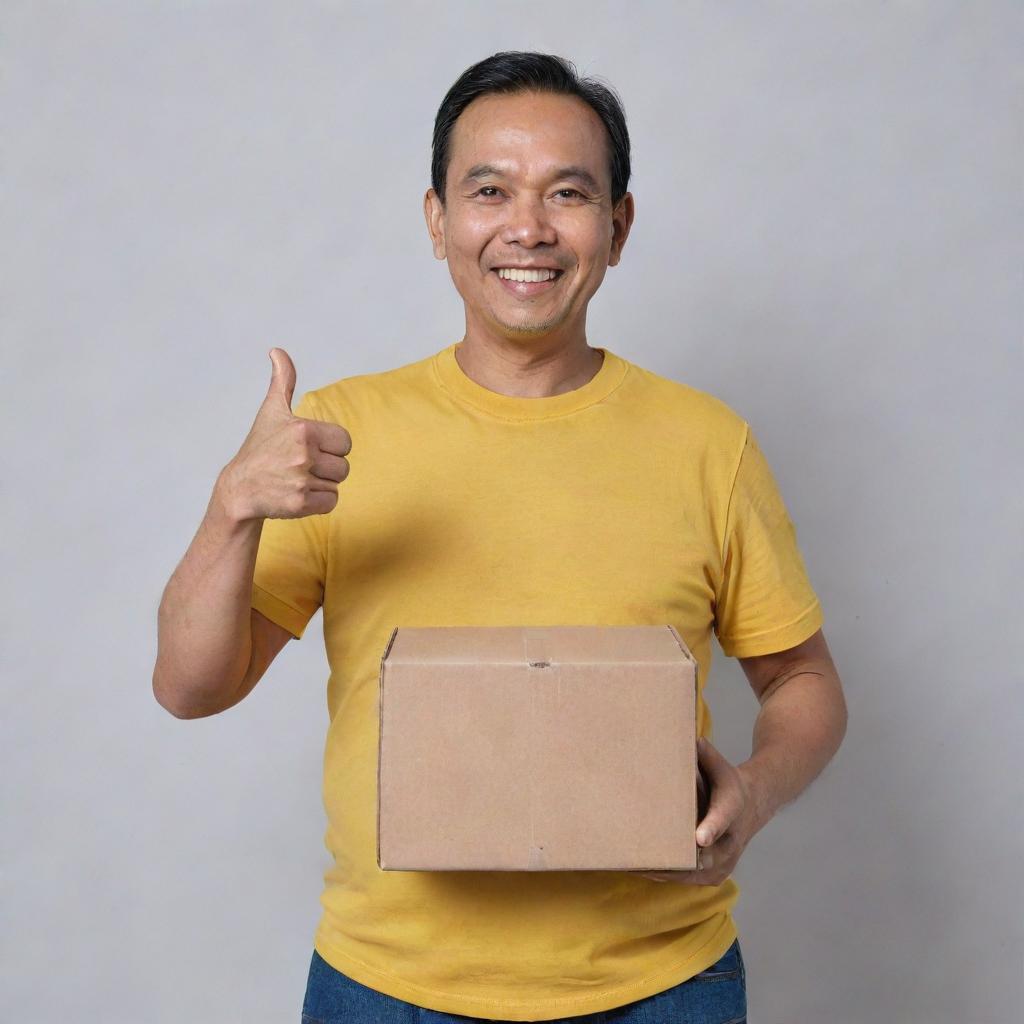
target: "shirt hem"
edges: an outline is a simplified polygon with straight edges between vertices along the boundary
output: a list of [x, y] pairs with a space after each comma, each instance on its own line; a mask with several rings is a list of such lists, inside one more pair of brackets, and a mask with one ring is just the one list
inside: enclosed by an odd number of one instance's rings
[[508, 996], [467, 996], [423, 987], [355, 959], [329, 943], [318, 933], [314, 940], [314, 948], [327, 963], [356, 982], [389, 996], [435, 1011], [509, 1021], [547, 1021], [553, 1017], [584, 1015], [617, 1008], [629, 1003], [647, 998], [688, 980], [718, 961], [739, 936], [731, 913], [725, 912], [721, 924], [712, 937], [682, 961], [673, 961], [634, 982], [582, 996], [541, 998], [532, 1000]]
[[719, 637], [719, 644], [727, 657], [750, 657], [774, 653], [798, 645], [815, 633], [823, 624], [823, 612], [820, 602], [816, 600], [807, 610], [796, 619], [782, 627], [736, 639], [725, 637]]
[[297, 639], [301, 638], [310, 618], [281, 600], [260, 586], [253, 583], [250, 605], [278, 625], [287, 630]]

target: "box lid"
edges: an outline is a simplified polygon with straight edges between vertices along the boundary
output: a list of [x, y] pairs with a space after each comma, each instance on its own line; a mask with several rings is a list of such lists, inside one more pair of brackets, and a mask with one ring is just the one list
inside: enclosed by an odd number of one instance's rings
[[406, 627], [394, 631], [382, 659], [391, 664], [523, 664], [668, 663], [694, 659], [673, 627], [648, 625], [626, 626], [567, 625], [522, 627], [514, 626]]

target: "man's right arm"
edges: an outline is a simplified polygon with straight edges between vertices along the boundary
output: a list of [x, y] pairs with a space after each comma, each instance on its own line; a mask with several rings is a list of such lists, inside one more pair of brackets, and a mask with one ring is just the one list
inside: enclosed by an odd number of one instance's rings
[[165, 588], [158, 614], [158, 653], [153, 675], [153, 693], [159, 704], [178, 718], [189, 719], [217, 714], [239, 702], [251, 691], [292, 634], [251, 607], [253, 573], [263, 520], [239, 522], [230, 516], [216, 487], [206, 514], [190, 546]]
[[330, 512], [338, 502], [338, 485], [347, 475], [351, 437], [342, 426], [296, 417], [290, 412], [296, 372], [286, 352], [275, 348], [270, 355], [275, 366], [269, 391], [241, 449], [219, 475], [201, 525], [165, 589], [158, 612], [158, 650], [153, 675], [153, 693], [158, 703], [178, 718], [197, 718], [216, 714], [236, 704], [250, 692], [292, 634], [251, 607], [252, 586], [261, 533], [266, 518], [296, 518]]

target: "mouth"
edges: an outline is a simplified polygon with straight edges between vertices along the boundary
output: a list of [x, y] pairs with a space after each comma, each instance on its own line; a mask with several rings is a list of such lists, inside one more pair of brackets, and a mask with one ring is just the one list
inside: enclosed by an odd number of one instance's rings
[[[512, 268], [495, 268], [488, 272], [494, 275], [503, 288], [517, 297], [531, 297], [542, 294], [553, 289], [564, 274], [564, 270], [516, 270]], [[536, 280], [543, 276], [547, 276], [547, 280]], [[523, 278], [518, 280], [512, 278]]]

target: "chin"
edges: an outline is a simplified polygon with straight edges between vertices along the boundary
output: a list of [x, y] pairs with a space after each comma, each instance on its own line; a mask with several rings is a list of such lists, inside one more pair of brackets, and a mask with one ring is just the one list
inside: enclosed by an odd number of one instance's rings
[[497, 324], [508, 333], [525, 338], [529, 338], [546, 335], [561, 326], [565, 318], [558, 317], [545, 320], [510, 322], [496, 319]]

